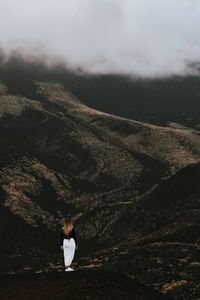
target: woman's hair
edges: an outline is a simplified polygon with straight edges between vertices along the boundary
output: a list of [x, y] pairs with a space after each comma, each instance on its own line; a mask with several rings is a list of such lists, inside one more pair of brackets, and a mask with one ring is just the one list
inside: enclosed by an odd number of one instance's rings
[[73, 226], [73, 224], [71, 220], [67, 219], [65, 219], [64, 222], [64, 226], [68, 227], [69, 226]]
[[73, 228], [73, 225], [71, 220], [67, 219], [65, 219], [64, 222], [64, 231], [67, 235]]

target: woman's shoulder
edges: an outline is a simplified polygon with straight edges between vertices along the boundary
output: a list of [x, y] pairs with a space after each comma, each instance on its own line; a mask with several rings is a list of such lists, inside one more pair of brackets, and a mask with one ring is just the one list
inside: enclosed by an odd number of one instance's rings
[[75, 231], [74, 226], [73, 229], [72, 228], [71, 233], [74, 233]]

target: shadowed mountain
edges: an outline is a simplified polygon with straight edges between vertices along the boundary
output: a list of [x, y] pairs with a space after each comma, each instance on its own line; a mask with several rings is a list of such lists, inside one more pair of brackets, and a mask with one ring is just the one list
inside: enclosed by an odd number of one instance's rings
[[103, 239], [106, 232], [112, 232], [112, 239], [116, 246], [103, 251], [97, 251], [93, 258], [82, 259], [78, 264], [86, 267], [94, 264], [95, 267], [110, 271], [122, 272], [140, 280], [144, 284], [150, 285], [175, 299], [198, 299], [199, 293], [199, 287], [200, 265], [199, 259], [200, 253], [200, 188], [199, 184], [200, 172], [200, 164], [193, 164], [182, 169], [172, 176], [161, 181], [161, 183], [140, 197], [134, 202], [127, 202], [123, 207], [115, 220], [106, 225], [106, 230], [102, 232], [101, 237]]
[[[155, 263], [155, 259], [158, 255], [168, 256], [165, 265], [171, 265], [170, 253], [177, 253], [177, 259], [184, 259], [182, 249], [186, 249], [190, 256], [199, 254], [199, 193], [198, 186], [200, 155], [200, 136], [197, 130], [183, 127], [177, 128], [156, 126], [107, 114], [90, 108], [83, 104], [67, 89], [58, 82], [35, 80], [34, 75], [32, 80], [28, 78], [27, 82], [17, 79], [15, 87], [7, 85], [10, 79], [2, 81], [0, 87], [0, 152], [1, 156], [0, 171], [0, 211], [1, 233], [0, 259], [2, 272], [20, 272], [25, 269], [36, 271], [43, 268], [53, 268], [63, 262], [59, 247], [59, 228], [64, 217], [72, 217], [76, 222], [80, 249], [77, 255], [77, 267], [94, 266], [117, 269], [123, 263], [123, 272], [176, 297], [180, 293], [190, 299], [184, 287], [191, 284], [196, 294], [196, 277], [191, 277], [187, 283], [180, 284], [180, 291], [170, 285], [168, 291], [165, 285], [178, 278], [177, 272], [182, 272], [182, 265], [175, 270], [159, 273], [159, 263]], [[146, 276], [150, 264], [156, 269]], [[138, 264], [134, 257], [143, 264], [139, 271]], [[186, 259], [190, 264], [197, 262]], [[112, 252], [114, 248], [119, 250]]]
[[0, 80], [6, 83], [9, 93], [13, 94], [24, 95], [30, 98], [32, 97], [32, 80], [40, 81], [47, 80], [59, 82], [66, 88], [68, 88], [84, 103], [92, 108], [112, 114], [127, 118], [159, 125], [164, 125], [178, 123], [186, 126], [200, 128], [199, 110], [200, 111], [199, 91], [200, 83], [199, 70], [196, 68], [196, 75], [192, 76], [176, 76], [167, 78], [155, 79], [130, 78], [129, 76], [116, 75], [112, 74], [104, 75], [90, 75], [86, 74], [80, 70], [73, 72], [62, 65], [58, 65], [54, 67], [49, 67], [39, 62], [24, 61], [21, 57], [16, 55], [8, 60], [2, 54], [0, 57]]

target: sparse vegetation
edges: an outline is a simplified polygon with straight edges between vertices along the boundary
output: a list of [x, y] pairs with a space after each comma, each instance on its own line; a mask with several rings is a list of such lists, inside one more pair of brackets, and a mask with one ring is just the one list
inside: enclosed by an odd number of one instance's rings
[[[20, 269], [38, 271], [38, 265], [49, 270], [49, 261], [53, 261], [55, 269], [62, 264], [59, 248], [59, 229], [62, 219], [67, 216], [75, 218], [80, 244], [80, 251], [77, 258], [77, 267], [121, 271], [158, 290], [177, 299], [180, 295], [186, 299], [197, 296], [198, 289], [200, 238], [199, 234], [200, 192], [199, 186], [200, 164], [200, 136], [198, 131], [184, 128], [163, 127], [125, 119], [94, 110], [82, 104], [66, 89], [59, 83], [54, 83], [49, 80], [39, 81], [34, 78], [28, 81], [28, 86], [20, 86], [18, 93], [2, 82], [0, 86], [0, 140], [1, 144], [0, 183], [0, 217], [1, 227], [0, 231], [2, 243], [0, 247], [0, 260], [3, 272], [16, 272]], [[14, 227], [16, 231], [10, 236], [6, 234]]]

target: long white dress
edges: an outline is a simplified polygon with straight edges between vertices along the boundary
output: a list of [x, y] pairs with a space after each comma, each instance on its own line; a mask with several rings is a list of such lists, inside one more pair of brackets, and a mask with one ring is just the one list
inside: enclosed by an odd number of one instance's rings
[[70, 266], [72, 262], [74, 257], [75, 249], [76, 246], [74, 238], [69, 238], [71, 239], [64, 239], [63, 241], [64, 257], [64, 262], [65, 266]]

